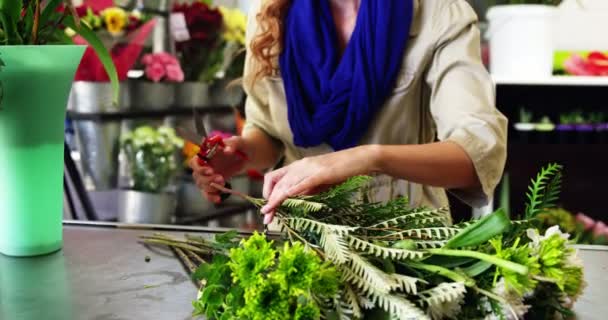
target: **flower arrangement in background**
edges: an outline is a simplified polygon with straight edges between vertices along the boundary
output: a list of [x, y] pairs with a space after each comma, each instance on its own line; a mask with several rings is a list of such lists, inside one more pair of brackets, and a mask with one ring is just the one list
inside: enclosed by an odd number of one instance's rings
[[539, 214], [539, 218], [542, 222], [545, 229], [555, 226], [559, 226], [560, 229], [572, 235], [573, 241], [578, 244], [608, 245], [608, 227], [603, 221], [597, 221], [582, 213], [578, 213], [575, 215], [568, 211], [561, 208], [554, 208]]
[[608, 76], [608, 55], [605, 53], [597, 51], [592, 51], [590, 52], [560, 52], [556, 53], [554, 69], [556, 73], [562, 73], [575, 76]]
[[182, 41], [176, 41], [176, 47], [177, 55], [184, 70], [186, 80], [209, 83], [213, 81], [217, 72], [221, 68], [223, 60], [222, 36], [223, 24], [223, 18], [220, 11], [201, 1], [196, 1], [190, 4], [186, 3], [176, 3], [172, 11], [175, 14], [183, 14], [188, 32], [188, 37]]
[[184, 82], [184, 73], [176, 57], [168, 53], [156, 53], [154, 54], [147, 54], [142, 57], [141, 61], [145, 68], [145, 77], [149, 80], [155, 82], [165, 81], [170, 82]]
[[172, 128], [162, 126], [157, 129], [147, 126], [140, 126], [133, 131], [125, 134], [121, 140], [121, 145], [128, 161], [131, 179], [131, 185], [133, 190], [156, 193], [161, 192], [169, 186], [171, 180], [175, 175], [177, 171], [176, 158], [175, 154], [182, 146], [184, 142], [177, 136]]
[[[82, 22], [94, 31], [99, 33], [103, 31], [115, 37], [121, 37], [127, 33], [135, 30], [145, 23], [149, 19], [140, 12], [136, 10], [132, 11], [127, 11], [119, 7], [110, 7], [100, 11], [95, 11], [91, 8], [83, 5], [76, 8], [76, 11]], [[72, 30], [68, 28], [66, 31], [69, 37], [74, 35]]]
[[225, 78], [232, 79], [242, 76], [244, 70], [246, 41], [245, 36], [246, 32], [247, 18], [245, 14], [238, 8], [232, 9], [224, 7], [219, 7], [220, 10], [224, 18], [224, 31], [222, 36], [225, 43], [225, 50], [224, 67], [221, 72]]
[[[82, 22], [94, 31], [105, 46], [110, 52], [119, 77], [120, 82], [126, 80], [128, 72], [135, 66], [144, 48], [145, 43], [155, 24], [155, 20], [151, 19], [137, 11], [127, 11], [118, 7], [109, 7], [98, 11], [86, 6], [80, 6], [75, 9]], [[84, 81], [103, 82], [108, 81], [108, 77], [101, 63], [94, 54], [91, 48], [87, 48], [75, 76], [75, 81]], [[72, 38], [76, 44], [87, 45], [88, 43], [74, 33], [70, 28], [66, 28], [65, 33]]]

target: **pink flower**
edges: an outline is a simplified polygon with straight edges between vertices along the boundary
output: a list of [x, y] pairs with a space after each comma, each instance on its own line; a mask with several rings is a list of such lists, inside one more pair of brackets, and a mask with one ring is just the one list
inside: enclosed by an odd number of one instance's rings
[[594, 225], [596, 225], [596, 221], [586, 215], [582, 213], [578, 213], [576, 216], [576, 222], [583, 226], [584, 230], [587, 231], [593, 229]]
[[603, 222], [599, 221], [599, 223], [598, 221], [593, 229], [593, 234], [596, 238], [597, 237], [603, 236], [608, 237], [608, 226]]
[[154, 82], [160, 82], [160, 81], [166, 74], [166, 70], [164, 66], [162, 64], [158, 63], [153, 63], [148, 65], [147, 64], [145, 71], [146, 77], [150, 80]]
[[158, 53], [157, 55], [156, 53], [156, 58], [162, 63], [166, 65], [177, 64], [179, 64], [179, 62], [173, 55], [166, 53]]
[[183, 82], [184, 80], [184, 73], [181, 68], [179, 64], [171, 64], [166, 66], [167, 79], [168, 81], [177, 82]]
[[142, 58], [141, 60], [143, 64], [147, 66], [148, 65], [152, 63], [154, 59], [152, 54], [145, 54]]

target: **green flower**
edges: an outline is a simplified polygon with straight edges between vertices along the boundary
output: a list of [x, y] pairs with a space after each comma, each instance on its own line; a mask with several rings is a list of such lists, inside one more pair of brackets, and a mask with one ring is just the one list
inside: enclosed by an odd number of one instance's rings
[[564, 285], [564, 290], [567, 295], [575, 300], [580, 296], [585, 286], [583, 268], [578, 266], [569, 266], [564, 268], [564, 274], [565, 278]]
[[563, 291], [565, 284], [565, 274], [563, 267], [566, 257], [572, 249], [566, 248], [566, 240], [556, 233], [540, 242], [539, 251], [538, 253], [541, 266], [541, 274], [545, 277], [549, 278], [555, 281], [559, 288]]
[[239, 317], [241, 318], [253, 320], [265, 320], [267, 319], [286, 320], [290, 319], [290, 300], [285, 291], [282, 289], [280, 284], [274, 279], [270, 278], [257, 284], [259, 285], [248, 287], [245, 291], [245, 306], [238, 313]]
[[497, 272], [496, 276], [501, 275], [505, 281], [505, 286], [507, 290], [511, 289], [521, 296], [533, 290], [536, 287], [537, 281], [532, 277], [539, 274], [540, 270], [540, 266], [538, 260], [538, 256], [532, 255], [532, 250], [528, 244], [523, 245], [519, 245], [521, 239], [517, 238], [511, 248], [502, 249], [502, 236], [489, 241], [496, 251], [496, 256], [499, 258], [514, 262], [526, 266], [529, 270], [528, 275], [523, 275], [504, 268], [497, 268]]
[[264, 236], [256, 232], [249, 239], [241, 241], [241, 246], [230, 250], [231, 261], [227, 264], [231, 267], [234, 283], [239, 282], [245, 288], [256, 285], [263, 281], [263, 272], [273, 266], [275, 258], [276, 252], [272, 247], [273, 241], [268, 242]]

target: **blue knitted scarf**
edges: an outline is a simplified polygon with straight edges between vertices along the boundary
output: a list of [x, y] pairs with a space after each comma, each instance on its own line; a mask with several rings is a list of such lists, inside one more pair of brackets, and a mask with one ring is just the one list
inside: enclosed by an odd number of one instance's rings
[[339, 50], [337, 31], [328, 0], [293, 0], [284, 22], [285, 34], [284, 48], [279, 58], [281, 75], [283, 79], [287, 98], [289, 123], [293, 133], [295, 146], [313, 147], [327, 142], [335, 151], [357, 146], [377, 113], [391, 94], [403, 60], [413, 16], [413, 0], [362, 0], [355, 29], [342, 55]]

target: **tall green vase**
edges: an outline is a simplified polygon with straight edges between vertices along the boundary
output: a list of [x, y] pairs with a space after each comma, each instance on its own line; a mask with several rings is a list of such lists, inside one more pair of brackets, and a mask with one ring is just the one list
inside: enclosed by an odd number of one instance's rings
[[75, 72], [85, 50], [85, 46], [0, 46], [0, 56], [6, 65], [0, 73], [4, 94], [0, 107], [0, 253], [12, 256], [33, 256], [45, 254], [59, 250], [62, 246], [64, 125], [67, 101]]

